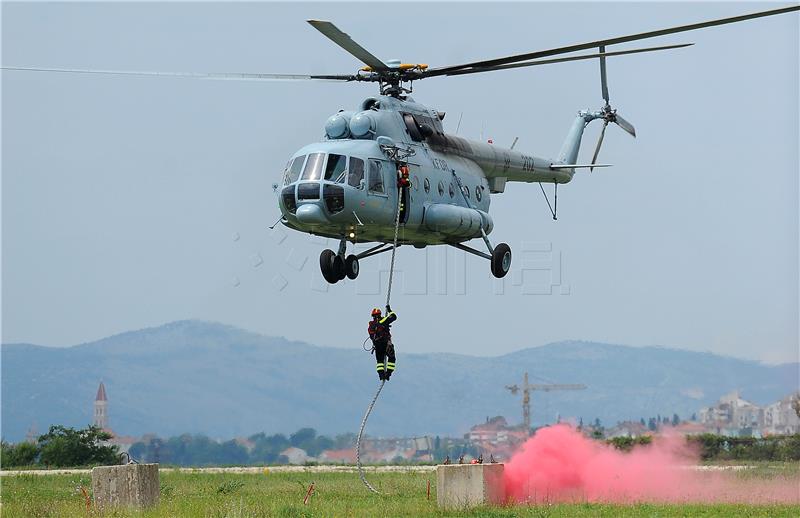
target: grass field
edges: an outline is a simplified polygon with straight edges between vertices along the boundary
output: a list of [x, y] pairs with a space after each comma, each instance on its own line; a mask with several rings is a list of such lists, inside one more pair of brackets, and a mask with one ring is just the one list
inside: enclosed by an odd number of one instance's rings
[[[161, 501], [158, 507], [143, 513], [123, 510], [103, 515], [119, 517], [135, 516], [154, 517], [246, 517], [449, 516], [526, 517], [713, 516], [726, 517], [731, 516], [800, 517], [800, 505], [690, 504], [637, 504], [629, 505], [587, 504], [565, 504], [484, 508], [455, 512], [440, 512], [436, 505], [435, 473], [376, 473], [368, 475], [369, 481], [384, 493], [379, 496], [368, 493], [355, 473], [263, 473], [255, 474], [162, 472], [161, 477]], [[76, 517], [95, 516], [95, 512], [87, 510], [81, 486], [90, 491], [91, 479], [89, 474], [47, 475], [24, 474], [2, 477], [1, 517]], [[774, 464], [741, 471], [732, 476], [765, 479], [788, 477], [797, 481], [800, 492], [800, 467], [793, 464]], [[303, 501], [309, 486], [313, 481], [316, 489], [306, 506]], [[426, 495], [428, 479], [431, 483], [430, 501]]]

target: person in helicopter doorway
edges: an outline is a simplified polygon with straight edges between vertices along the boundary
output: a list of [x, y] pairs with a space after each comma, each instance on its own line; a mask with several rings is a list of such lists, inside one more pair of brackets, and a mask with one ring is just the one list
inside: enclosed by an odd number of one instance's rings
[[[369, 323], [368, 330], [369, 336], [372, 341], [376, 360], [376, 370], [381, 381], [388, 381], [395, 369], [395, 362], [396, 360], [394, 348], [391, 338], [390, 326], [397, 318], [396, 314], [392, 311], [388, 304], [386, 310], [387, 314], [383, 318], [380, 308], [374, 308], [371, 313], [372, 319]], [[384, 367], [384, 359], [386, 359], [386, 364]]]

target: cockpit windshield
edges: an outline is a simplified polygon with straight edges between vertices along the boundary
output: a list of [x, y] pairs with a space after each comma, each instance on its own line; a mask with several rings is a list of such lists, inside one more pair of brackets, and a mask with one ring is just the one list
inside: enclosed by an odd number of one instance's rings
[[299, 156], [289, 161], [284, 172], [284, 185], [288, 185], [300, 180], [308, 181], [325, 180], [342, 184], [346, 183], [353, 187], [359, 188], [362, 181], [365, 177], [364, 173], [365, 165], [362, 159], [339, 154], [311, 153], [313, 154]]
[[324, 176], [325, 180], [334, 181], [341, 184], [344, 180], [344, 175], [346, 168], [347, 157], [343, 155], [333, 154], [329, 154]]
[[325, 153], [313, 153], [308, 156], [302, 176], [302, 180], [320, 180], [322, 173], [322, 168], [325, 156]]
[[304, 163], [306, 156], [302, 155], [295, 158], [287, 164], [287, 167], [284, 174], [284, 185], [287, 185], [293, 183], [298, 179]]

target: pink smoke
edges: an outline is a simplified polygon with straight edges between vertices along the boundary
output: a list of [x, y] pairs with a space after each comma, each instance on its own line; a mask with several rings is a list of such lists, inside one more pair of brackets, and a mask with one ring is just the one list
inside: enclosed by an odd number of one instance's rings
[[650, 445], [637, 447], [627, 453], [585, 437], [569, 425], [558, 425], [538, 430], [505, 465], [505, 479], [506, 493], [511, 501], [525, 503], [572, 502], [601, 502], [620, 503], [643, 502], [726, 502], [749, 503], [800, 503], [800, 481], [783, 478], [761, 479], [742, 477], [730, 472], [714, 472], [697, 469], [697, 454], [687, 446], [684, 438], [679, 436], [658, 438]]

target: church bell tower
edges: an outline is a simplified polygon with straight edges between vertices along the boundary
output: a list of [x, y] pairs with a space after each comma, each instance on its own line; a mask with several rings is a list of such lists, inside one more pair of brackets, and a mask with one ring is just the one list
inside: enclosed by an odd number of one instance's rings
[[103, 429], [108, 429], [108, 421], [107, 406], [108, 404], [105, 387], [102, 381], [101, 381], [98, 388], [96, 398], [94, 404], [93, 424]]

